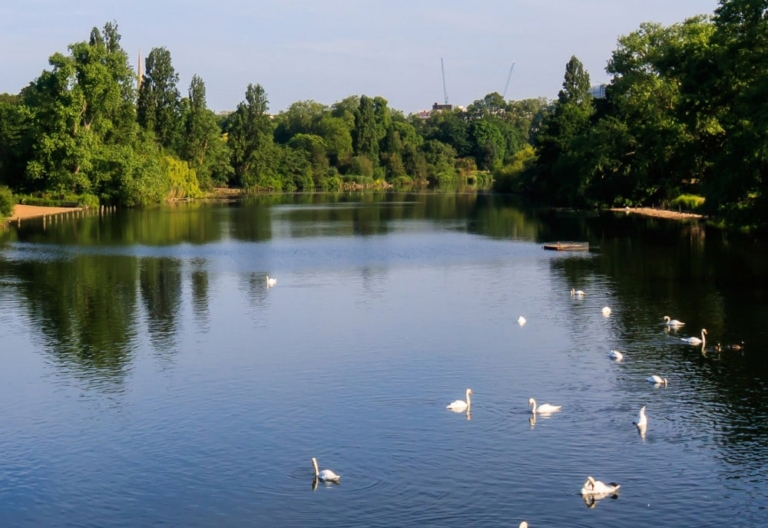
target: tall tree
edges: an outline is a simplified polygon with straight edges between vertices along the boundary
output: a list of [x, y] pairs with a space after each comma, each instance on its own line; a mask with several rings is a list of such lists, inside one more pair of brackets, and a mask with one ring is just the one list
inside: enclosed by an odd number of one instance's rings
[[563, 166], [562, 162], [566, 160], [573, 140], [588, 127], [590, 117], [593, 113], [592, 98], [589, 93], [590, 79], [578, 57], [573, 56], [566, 65], [563, 86], [559, 93], [553, 112], [545, 118], [537, 142], [538, 166], [529, 185], [529, 190], [552, 201], [565, 202], [576, 202], [579, 182], [573, 180], [576, 176], [570, 166]]
[[261, 85], [255, 85], [249, 84], [245, 96], [245, 101], [240, 103], [232, 117], [228, 130], [228, 142], [232, 155], [232, 165], [236, 179], [239, 185], [247, 189], [257, 186], [276, 187], [275, 176], [275, 156], [271, 156], [274, 152], [273, 133], [268, 112], [268, 101], [266, 93]]
[[374, 102], [371, 98], [364, 95], [360, 97], [360, 103], [355, 115], [355, 125], [353, 137], [355, 154], [359, 156], [364, 156], [370, 160], [375, 166], [378, 165], [379, 153], [379, 147], [378, 143], [379, 139]]
[[164, 147], [172, 150], [177, 147], [180, 133], [180, 95], [177, 85], [179, 78], [172, 64], [171, 53], [164, 47], [152, 49], [145, 61], [145, 69], [139, 92], [137, 111], [138, 122], [146, 130], [154, 132], [159, 143]]
[[180, 141], [180, 157], [189, 163], [191, 168], [196, 172], [199, 184], [204, 189], [209, 189], [217, 182], [226, 181], [232, 169], [229, 163], [229, 152], [213, 112], [207, 108], [205, 84], [199, 76], [194, 75], [191, 81], [189, 89], [189, 95], [184, 106], [183, 127], [184, 133]]
[[708, 183], [707, 201], [709, 209], [737, 223], [768, 230], [768, 117], [765, 102], [768, 97], [768, 37], [768, 0], [721, 0], [715, 15], [714, 53], [709, 59], [717, 68], [708, 67], [709, 79], [702, 86], [710, 115], [716, 117], [723, 130], [723, 140], [715, 158], [712, 171], [717, 177]]
[[69, 46], [70, 55], [56, 53], [48, 60], [53, 69], [45, 72], [22, 92], [24, 103], [33, 114], [35, 140], [32, 155], [26, 170], [27, 177], [42, 186], [63, 193], [80, 193], [97, 192], [102, 183], [103, 173], [98, 169], [103, 159], [109, 157], [108, 148], [133, 139], [133, 122], [131, 118], [133, 91], [132, 76], [125, 52], [120, 47], [116, 23], [107, 23], [101, 33], [94, 28], [89, 41], [76, 43]]

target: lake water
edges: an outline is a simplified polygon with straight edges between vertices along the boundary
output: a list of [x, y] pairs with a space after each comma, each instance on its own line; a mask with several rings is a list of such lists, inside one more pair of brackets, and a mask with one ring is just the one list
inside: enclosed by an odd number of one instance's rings
[[[587, 216], [525, 209], [506, 198], [480, 195], [365, 194], [264, 197], [249, 203], [203, 203], [48, 221], [29, 221], [0, 232], [0, 521], [3, 527], [268, 526], [514, 526], [526, 519], [532, 528], [550, 526], [758, 527], [768, 525], [768, 301], [768, 255], [764, 244], [702, 225], [624, 215]], [[618, 496], [586, 504], [579, 492], [587, 476], [622, 484]], [[585, 239], [594, 249], [584, 254], [543, 251], [542, 242]], [[313, 484], [312, 457], [341, 475], [341, 484]], [[531, 420], [530, 398], [563, 406], [561, 412]], [[471, 414], [450, 412], [445, 405], [464, 396], [467, 387], [473, 390]], [[647, 406], [648, 428], [643, 439], [633, 424], [642, 405]], [[684, 345], [680, 338], [698, 335], [707, 328], [707, 348]], [[688, 323], [681, 330], [665, 331], [664, 314]], [[718, 352], [714, 345], [743, 342], [744, 350]], [[644, 380], [653, 373], [669, 379], [667, 388]], [[620, 364], [606, 357], [613, 348], [625, 353]], [[587, 292], [583, 298], [569, 296], [573, 287]], [[276, 277], [277, 285], [267, 289], [266, 275]]]

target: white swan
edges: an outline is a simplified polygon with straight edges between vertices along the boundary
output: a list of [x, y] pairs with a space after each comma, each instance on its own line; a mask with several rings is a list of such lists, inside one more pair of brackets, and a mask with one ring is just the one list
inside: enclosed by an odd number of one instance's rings
[[702, 328], [701, 333], [701, 339], [695, 337], [681, 338], [682, 341], [688, 344], [695, 346], [701, 344], [703, 349], [706, 342], [705, 336], [707, 335], [707, 330]]
[[571, 292], [571, 297], [578, 296], [580, 297], [585, 295], [586, 293], [585, 291], [572, 289]]
[[268, 287], [272, 287], [276, 285], [277, 281], [277, 279], [266, 276], [266, 283]]
[[527, 321], [524, 316], [520, 316], [517, 322], [521, 326], [525, 325]]
[[466, 391], [466, 402], [461, 400], [457, 400], [451, 403], [447, 406], [447, 410], [448, 409], [455, 412], [462, 412], [468, 409], [471, 405], [470, 395], [473, 394], [472, 390], [468, 388]]
[[336, 482], [338, 483], [340, 479], [340, 475], [335, 474], [332, 470], [326, 469], [319, 471], [318, 466], [317, 460], [313, 456], [312, 461], [314, 466], [315, 472], [315, 478], [321, 481], [328, 482]]
[[543, 414], [547, 414], [559, 411], [561, 410], [562, 406], [557, 406], [546, 403], [538, 406], [534, 398], [530, 398], [527, 404], [532, 406], [532, 414], [536, 416], [536, 413]]
[[623, 358], [623, 354], [620, 352], [616, 350], [611, 350], [608, 355], [608, 357], [617, 361], [621, 361]]
[[664, 317], [665, 323], [667, 326], [676, 327], [683, 326], [686, 324], [683, 322], [678, 320], [672, 319], [670, 319], [670, 317], [665, 315]]
[[611, 308], [606, 306], [607, 307], [602, 308], [602, 314], [606, 317], [610, 316], [611, 312], [612, 312]]
[[643, 406], [640, 410], [638, 416], [638, 421], [636, 422], [632, 422], [640, 429], [644, 429], [647, 425], [647, 418], [645, 414], [645, 412], [646, 406]]
[[652, 375], [646, 379], [647, 382], [657, 384], [662, 384], [666, 387], [668, 383], [668, 380], [657, 375]]
[[519, 525], [519, 527], [517, 528], [529, 528], [528, 523], [526, 521], [522, 521]]
[[589, 475], [581, 490], [581, 495], [600, 495], [605, 496], [612, 495], [618, 492], [620, 485], [614, 482], [611, 482], [607, 484], [596, 480]]

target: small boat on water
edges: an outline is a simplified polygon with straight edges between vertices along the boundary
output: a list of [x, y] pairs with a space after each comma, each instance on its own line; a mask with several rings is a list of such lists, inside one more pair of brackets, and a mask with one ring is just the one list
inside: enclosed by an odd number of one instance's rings
[[568, 242], [557, 242], [547, 243], [543, 245], [543, 248], [547, 250], [564, 251], [589, 251], [589, 242], [574, 242], [570, 241]]

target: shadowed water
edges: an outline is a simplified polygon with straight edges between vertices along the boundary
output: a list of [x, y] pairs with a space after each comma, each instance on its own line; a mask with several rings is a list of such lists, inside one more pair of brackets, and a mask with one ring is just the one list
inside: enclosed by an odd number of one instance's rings
[[[768, 356], [766, 340], [768, 259], [763, 244], [695, 223], [681, 223], [621, 215], [583, 216], [525, 209], [506, 198], [469, 195], [368, 194], [265, 197], [246, 203], [194, 204], [16, 226], [0, 234], [0, 490], [2, 526], [293, 526], [327, 522], [339, 526], [515, 526], [524, 519], [532, 526], [759, 526], [768, 524]], [[587, 476], [622, 484], [618, 496], [587, 504], [578, 493]], [[584, 240], [599, 248], [587, 253], [544, 252], [542, 241]], [[312, 457], [342, 476], [340, 484], [313, 484]], [[563, 406], [561, 412], [531, 420], [528, 398]], [[452, 413], [445, 405], [463, 397], [468, 386], [474, 390], [471, 413]], [[647, 407], [648, 427], [643, 438], [632, 423], [642, 405]], [[685, 345], [679, 338], [698, 335], [708, 329], [707, 348]], [[673, 331], [662, 324], [664, 314], [687, 323]], [[653, 373], [669, 379], [667, 388], [644, 381]], [[743, 342], [745, 349], [716, 351], [715, 345]], [[613, 348], [625, 354], [620, 363], [606, 357]], [[583, 298], [569, 296], [571, 287], [587, 291]], [[268, 289], [265, 275], [277, 277], [277, 285]]]

